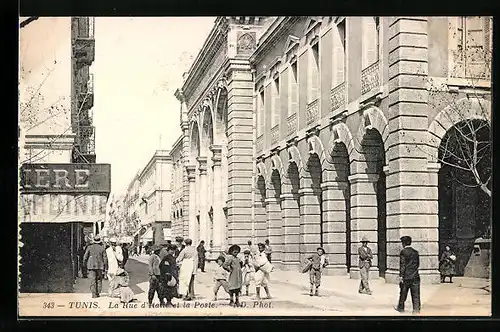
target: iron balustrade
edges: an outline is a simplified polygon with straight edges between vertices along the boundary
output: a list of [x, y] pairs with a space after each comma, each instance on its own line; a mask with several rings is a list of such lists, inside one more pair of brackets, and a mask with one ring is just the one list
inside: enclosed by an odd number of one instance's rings
[[331, 102], [331, 111], [337, 110], [339, 108], [345, 105], [346, 97], [346, 84], [347, 83], [343, 82], [332, 89], [331, 92], [330, 98]]
[[377, 61], [366, 68], [362, 70], [361, 77], [361, 93], [362, 95], [367, 93], [373, 89], [379, 87], [380, 85], [380, 77], [379, 62]]
[[306, 122], [308, 125], [319, 119], [319, 100], [318, 98], [308, 104], [306, 108]]

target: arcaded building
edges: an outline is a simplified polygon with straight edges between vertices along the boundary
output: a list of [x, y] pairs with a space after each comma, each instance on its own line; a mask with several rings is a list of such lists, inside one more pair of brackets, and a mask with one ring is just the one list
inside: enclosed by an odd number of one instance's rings
[[457, 255], [457, 271], [462, 274], [472, 252], [475, 238], [489, 236], [491, 191], [487, 176], [491, 175], [490, 130], [491, 17], [219, 17], [177, 96], [181, 100], [185, 185], [187, 235], [197, 240], [213, 241], [212, 250], [219, 250], [229, 244], [244, 244], [249, 238], [259, 242], [269, 238], [274, 251], [273, 260], [278, 268], [295, 270], [309, 253], [323, 245], [330, 259], [329, 274], [358, 276], [357, 248], [362, 237], [367, 236], [374, 254], [372, 273], [394, 283], [398, 279], [400, 236], [411, 235], [420, 254], [420, 272], [423, 282], [439, 282], [438, 257], [445, 245], [452, 245]]

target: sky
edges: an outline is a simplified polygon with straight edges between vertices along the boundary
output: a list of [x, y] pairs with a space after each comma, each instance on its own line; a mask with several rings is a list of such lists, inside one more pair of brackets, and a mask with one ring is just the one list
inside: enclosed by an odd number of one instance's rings
[[116, 195], [122, 194], [136, 173], [144, 167], [157, 149], [165, 149], [169, 150], [181, 133], [179, 120], [180, 104], [174, 95], [175, 89], [182, 87], [182, 74], [188, 70], [213, 26], [216, 17], [161, 18], [157, 17], [139, 18], [97, 18], [95, 22], [95, 60], [90, 70], [94, 75], [94, 124], [96, 128], [96, 147], [97, 163], [111, 163], [112, 180], [111, 178], [112, 192]]

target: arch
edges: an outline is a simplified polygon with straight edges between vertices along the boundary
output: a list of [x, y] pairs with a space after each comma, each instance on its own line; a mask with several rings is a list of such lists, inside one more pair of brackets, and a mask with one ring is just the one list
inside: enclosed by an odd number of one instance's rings
[[228, 95], [227, 90], [226, 84], [224, 78], [218, 82], [214, 106], [215, 105], [214, 117], [215, 121], [215, 127], [214, 132], [217, 139], [217, 144], [220, 144], [226, 135], [227, 127], [228, 123], [227, 112], [227, 106], [228, 101], [227, 96]]
[[[329, 143], [328, 154], [331, 159], [332, 154], [333, 155], [336, 144], [342, 143], [346, 146], [349, 156], [353, 156], [352, 155], [354, 148], [354, 142], [352, 134], [348, 127], [345, 123], [340, 123], [333, 126], [331, 132], [331, 137]], [[353, 158], [348, 158], [351, 159]]]
[[289, 146], [287, 150], [289, 159], [289, 163], [295, 163], [299, 171], [299, 173], [304, 169], [303, 164], [302, 158], [300, 154], [300, 152], [296, 146]]
[[193, 120], [191, 123], [190, 134], [190, 156], [192, 160], [191, 162], [194, 163], [194, 159], [200, 156], [200, 134], [199, 125], [197, 120]]
[[321, 141], [315, 134], [307, 139], [308, 149], [310, 155], [313, 154], [317, 154], [322, 165], [326, 162], [329, 161], [322, 142]]
[[270, 166], [268, 172], [267, 170], [267, 174], [266, 183], [270, 183], [273, 176], [273, 172], [276, 171], [280, 174], [280, 178], [281, 180], [280, 184], [283, 185], [284, 183], [284, 178], [283, 180], [284, 174], [284, 170], [282, 162], [279, 156], [277, 155], [272, 155], [270, 159]]
[[266, 168], [264, 164], [265, 163], [259, 162], [256, 164], [257, 172], [257, 180], [260, 177], [267, 179], [266, 174]]
[[378, 107], [372, 106], [362, 112], [362, 119], [358, 134], [357, 141], [358, 148], [361, 150], [361, 143], [365, 134], [369, 130], [376, 130], [381, 136], [384, 150], [385, 158], [385, 165], [388, 165], [388, 135], [389, 133], [388, 122], [385, 116], [381, 110]]
[[477, 98], [462, 98], [455, 103], [444, 108], [434, 119], [428, 128], [428, 157], [429, 161], [436, 162], [438, 161], [439, 145], [440, 147], [441, 142], [448, 130], [458, 123], [465, 120], [484, 120], [491, 124], [491, 103], [489, 100]]
[[214, 142], [214, 132], [213, 119], [211, 107], [207, 104], [205, 104], [202, 109], [200, 113], [201, 123], [201, 145], [202, 155], [208, 155], [209, 148]]

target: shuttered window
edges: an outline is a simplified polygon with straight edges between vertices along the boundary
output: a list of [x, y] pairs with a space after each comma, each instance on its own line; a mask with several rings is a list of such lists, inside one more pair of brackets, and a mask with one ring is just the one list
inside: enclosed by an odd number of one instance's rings
[[332, 87], [335, 87], [345, 81], [345, 24], [345, 20], [337, 24], [337, 29], [335, 29], [334, 36], [333, 47], [334, 51], [334, 55], [333, 62], [334, 62], [333, 69], [333, 78]]
[[265, 112], [264, 111], [264, 99], [265, 95], [264, 94], [264, 90], [261, 90], [257, 98], [257, 106], [258, 104], [257, 111], [257, 137], [259, 137], [263, 132], [264, 120], [264, 116]]
[[312, 46], [310, 50], [309, 65], [310, 69], [309, 82], [309, 96], [308, 101], [309, 103], [315, 100], [319, 97], [319, 43], [317, 43]]
[[379, 60], [379, 54], [378, 50], [379, 46], [379, 21], [378, 17], [363, 17], [362, 20], [362, 67], [363, 69], [371, 65]]
[[279, 90], [279, 86], [280, 82], [279, 77], [278, 77], [273, 80], [272, 87], [272, 111], [271, 124], [271, 128], [278, 124], [279, 123], [280, 113], [280, 109]]
[[454, 36], [456, 40], [456, 48], [452, 50], [452, 61], [451, 76], [455, 77], [476, 78], [482, 78], [486, 79], [490, 77], [491, 71], [490, 58], [491, 60], [491, 17], [471, 16], [456, 17], [456, 32]]
[[297, 112], [298, 106], [298, 77], [297, 62], [295, 61], [290, 65], [289, 76], [289, 99], [290, 103], [288, 109], [288, 116], [289, 116]]

